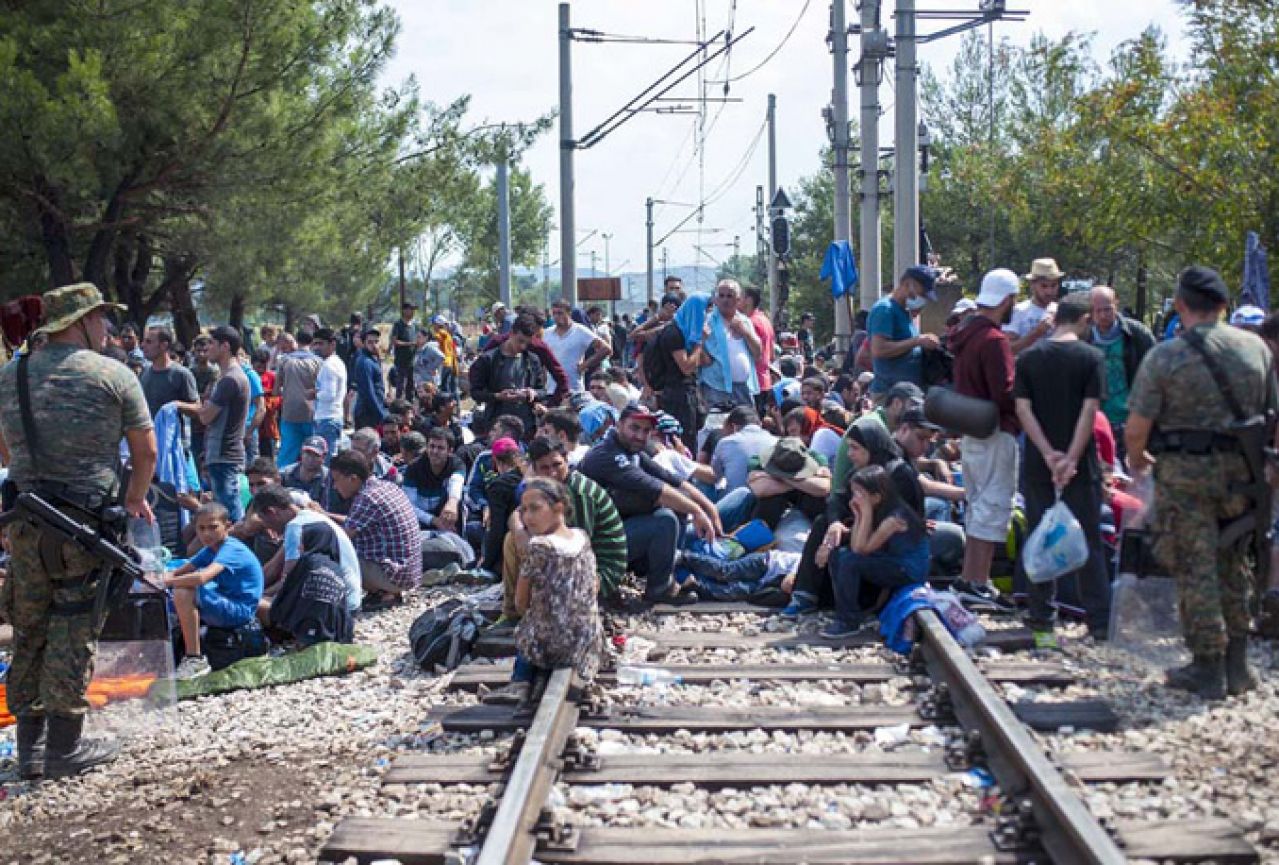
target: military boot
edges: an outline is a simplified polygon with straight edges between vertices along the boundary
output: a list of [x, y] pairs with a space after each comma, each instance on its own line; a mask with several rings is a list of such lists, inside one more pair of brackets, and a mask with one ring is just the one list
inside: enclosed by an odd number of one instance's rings
[[1259, 683], [1254, 670], [1249, 665], [1247, 659], [1247, 637], [1232, 637], [1228, 644], [1226, 654], [1226, 670], [1227, 690], [1230, 695], [1237, 696], [1256, 689]]
[[16, 742], [17, 746], [17, 766], [19, 777], [23, 780], [35, 780], [43, 776], [44, 770], [46, 735], [46, 723], [43, 715], [22, 715], [17, 718]]
[[112, 740], [82, 739], [84, 716], [65, 716], [49, 714], [47, 718], [47, 748], [45, 764], [45, 778], [53, 779], [77, 775], [97, 766], [114, 761], [119, 754], [119, 744]]
[[1220, 655], [1195, 655], [1193, 661], [1184, 667], [1168, 670], [1166, 676], [1167, 686], [1196, 693], [1207, 700], [1222, 700], [1226, 695], [1225, 659]]

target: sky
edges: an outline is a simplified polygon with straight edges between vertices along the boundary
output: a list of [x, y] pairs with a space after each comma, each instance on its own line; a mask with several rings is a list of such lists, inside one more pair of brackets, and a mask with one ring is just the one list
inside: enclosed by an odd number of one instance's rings
[[[680, 203], [655, 206], [655, 241], [676, 227], [699, 201], [708, 201], [701, 214], [664, 243], [671, 266], [712, 265], [731, 256], [736, 235], [745, 254], [754, 251], [756, 185], [768, 185], [767, 139], [761, 135], [769, 92], [777, 95], [777, 171], [779, 186], [793, 191], [797, 179], [816, 172], [827, 131], [820, 112], [831, 100], [833, 61], [827, 46], [830, 0], [580, 0], [571, 4], [572, 26], [616, 35], [690, 41], [730, 28], [735, 35], [755, 29], [731, 50], [726, 65], [715, 59], [707, 68], [705, 93], [723, 96], [723, 79], [746, 75], [730, 84], [728, 97], [741, 102], [707, 103], [705, 116], [641, 113], [594, 147], [576, 152], [576, 218], [579, 276], [587, 275], [593, 258], [601, 276], [607, 256], [611, 273], [642, 273], [646, 265], [645, 198]], [[443, 105], [467, 93], [472, 97], [469, 123], [528, 121], [558, 106], [558, 3], [553, 0], [387, 0], [400, 16], [402, 27], [397, 53], [382, 77], [390, 85], [414, 75], [424, 98]], [[1155, 23], [1163, 29], [1175, 54], [1183, 54], [1182, 19], [1174, 0], [1010, 0], [1009, 8], [1030, 12], [1026, 22], [995, 24], [995, 35], [1023, 45], [1038, 31], [1057, 38], [1072, 30], [1094, 34], [1097, 59], [1103, 62], [1115, 47]], [[597, 44], [574, 41], [572, 48], [574, 134], [579, 139], [695, 49], [689, 44]], [[523, 160], [555, 209], [550, 260], [559, 260], [559, 122], [525, 153]], [[959, 36], [919, 46], [919, 62], [943, 76], [958, 47]], [[892, 96], [888, 81], [881, 86], [881, 145], [891, 144]], [[919, 9], [976, 9], [978, 0], [920, 0]], [[699, 91], [695, 76], [671, 92], [693, 108]], [[892, 0], [886, 0], [882, 26], [893, 32]], [[920, 34], [946, 26], [936, 21], [920, 21]], [[848, 23], [857, 21], [856, 2], [847, 0]], [[857, 40], [850, 37], [850, 63], [857, 63]], [[857, 118], [856, 89], [850, 93], [850, 116]], [[653, 253], [660, 281], [662, 252]]]

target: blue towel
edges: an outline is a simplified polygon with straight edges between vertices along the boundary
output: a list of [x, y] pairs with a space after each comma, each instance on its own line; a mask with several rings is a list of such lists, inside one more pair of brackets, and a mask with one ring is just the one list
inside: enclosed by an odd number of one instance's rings
[[[158, 448], [158, 459], [156, 471], [156, 478], [159, 482], [172, 484], [177, 493], [182, 494], [189, 492], [191, 488], [188, 483], [187, 458], [182, 442], [182, 423], [175, 403], [169, 403], [160, 409], [154, 419], [155, 432]], [[189, 515], [183, 507], [178, 510], [180, 527], [185, 527]]]
[[830, 279], [833, 298], [837, 299], [852, 291], [858, 286], [859, 278], [854, 253], [848, 241], [843, 240], [830, 243], [819, 276], [823, 280]]

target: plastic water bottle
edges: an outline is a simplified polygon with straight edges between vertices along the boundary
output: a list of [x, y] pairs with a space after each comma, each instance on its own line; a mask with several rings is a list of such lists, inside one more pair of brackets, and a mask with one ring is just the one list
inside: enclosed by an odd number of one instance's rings
[[644, 687], [648, 686], [677, 684], [681, 683], [682, 678], [668, 670], [654, 667], [643, 667], [624, 665], [617, 669], [617, 682], [621, 685]]

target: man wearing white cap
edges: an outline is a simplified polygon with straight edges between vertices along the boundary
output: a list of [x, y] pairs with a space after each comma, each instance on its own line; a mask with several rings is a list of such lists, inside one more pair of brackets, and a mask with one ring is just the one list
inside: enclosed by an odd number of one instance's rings
[[1050, 333], [1053, 329], [1056, 305], [1063, 273], [1053, 258], [1040, 258], [1033, 261], [1030, 271], [1023, 277], [1028, 281], [1030, 298], [1015, 305], [1010, 322], [1003, 329], [1010, 336], [1012, 354], [1019, 353]]
[[500, 334], [504, 334], [509, 333], [513, 319], [511, 317], [506, 306], [503, 302], [499, 301], [493, 304], [490, 310], [492, 317], [495, 331]]
[[968, 540], [965, 549], [962, 578], [954, 586], [956, 593], [970, 604], [998, 608], [1010, 607], [989, 584], [990, 570], [996, 546], [1005, 543], [1017, 486], [1018, 426], [1013, 398], [1014, 366], [1009, 337], [1000, 327], [1009, 320], [1019, 289], [1019, 279], [1010, 269], [996, 269], [984, 275], [976, 302], [977, 310], [951, 335], [950, 344], [955, 356], [954, 383], [957, 393], [995, 403], [999, 414], [998, 428], [988, 437], [963, 436], [961, 447], [965, 493], [969, 505], [966, 529]]

